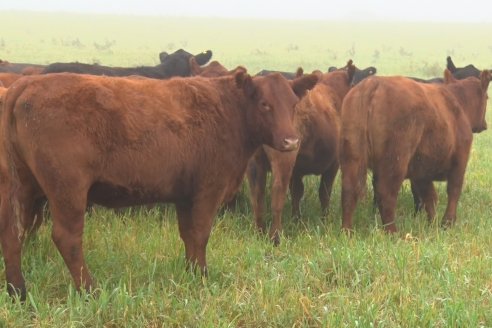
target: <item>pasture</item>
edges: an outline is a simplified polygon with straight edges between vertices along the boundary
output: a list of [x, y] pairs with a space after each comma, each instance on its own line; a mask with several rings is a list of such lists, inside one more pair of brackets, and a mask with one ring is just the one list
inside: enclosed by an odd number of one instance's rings
[[[355, 233], [350, 237], [341, 232], [340, 177], [336, 180], [328, 217], [322, 217], [317, 196], [318, 178], [306, 178], [306, 192], [301, 204], [302, 216], [299, 222], [289, 217], [290, 205], [288, 200], [284, 212], [284, 233], [279, 247], [274, 247], [268, 238], [256, 234], [245, 185], [236, 212], [224, 211], [217, 216], [208, 246], [209, 277], [203, 278], [185, 271], [183, 243], [180, 239], [173, 207], [165, 205], [151, 210], [137, 209], [118, 215], [109, 209], [93, 208], [86, 217], [84, 244], [88, 264], [99, 287], [97, 299], [76, 293], [68, 271], [51, 238], [50, 221], [43, 225], [37, 235], [24, 244], [23, 266], [29, 294], [25, 304], [13, 303], [6, 292], [4, 263], [0, 262], [0, 327], [392, 327], [492, 327], [492, 222], [492, 177], [492, 138], [489, 130], [475, 136], [460, 201], [456, 226], [444, 231], [438, 225], [446, 205], [446, 184], [436, 183], [439, 198], [436, 223], [428, 223], [425, 214], [413, 215], [412, 197], [408, 182], [400, 192], [397, 211], [399, 232], [392, 237], [382, 231], [379, 215], [372, 210], [370, 186], [367, 199], [359, 204], [354, 220]], [[351, 58], [358, 67], [376, 66], [380, 75], [408, 75], [427, 78], [443, 75], [446, 56], [451, 55], [457, 67], [472, 63], [479, 68], [492, 68], [491, 26], [482, 24], [385, 23], [243, 20], [23, 13], [1, 12], [0, 59], [16, 62], [46, 63], [75, 61], [125, 66], [158, 64], [158, 53], [183, 48], [194, 53], [209, 49], [214, 52], [213, 58], [231, 69], [242, 64], [253, 74], [264, 68], [293, 71], [300, 65], [306, 71], [344, 65]], [[487, 117], [492, 122], [492, 107], [489, 103]]]

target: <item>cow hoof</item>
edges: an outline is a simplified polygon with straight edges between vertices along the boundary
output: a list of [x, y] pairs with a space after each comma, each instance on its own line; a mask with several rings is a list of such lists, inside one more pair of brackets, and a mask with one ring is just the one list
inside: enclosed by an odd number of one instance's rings
[[8, 284], [7, 286], [7, 290], [10, 297], [12, 297], [13, 301], [19, 300], [23, 304], [26, 300], [27, 291], [25, 286], [18, 287], [14, 287], [12, 284]]

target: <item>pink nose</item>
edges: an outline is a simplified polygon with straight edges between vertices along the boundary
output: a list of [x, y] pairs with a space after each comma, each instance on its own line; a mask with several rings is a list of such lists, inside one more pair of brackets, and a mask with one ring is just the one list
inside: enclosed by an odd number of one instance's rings
[[297, 149], [299, 144], [299, 139], [297, 138], [285, 138], [283, 141], [283, 145], [284, 149], [288, 151]]

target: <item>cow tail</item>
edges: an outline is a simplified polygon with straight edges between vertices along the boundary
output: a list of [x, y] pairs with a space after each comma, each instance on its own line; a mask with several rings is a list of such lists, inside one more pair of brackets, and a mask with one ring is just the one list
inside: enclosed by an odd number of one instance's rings
[[14, 221], [18, 229], [19, 239], [24, 233], [21, 215], [21, 209], [17, 195], [21, 186], [19, 175], [16, 167], [16, 163], [18, 160], [13, 144], [17, 138], [17, 135], [15, 127], [16, 122], [14, 112], [18, 98], [28, 86], [27, 81], [23, 81], [23, 78], [12, 85], [8, 90], [5, 96], [2, 110], [3, 110], [1, 118], [0, 127], [1, 146], [0, 151], [2, 155], [0, 156], [2, 173], [8, 175], [1, 180], [5, 179], [8, 181], [7, 186], [10, 186], [7, 196], [14, 216]]

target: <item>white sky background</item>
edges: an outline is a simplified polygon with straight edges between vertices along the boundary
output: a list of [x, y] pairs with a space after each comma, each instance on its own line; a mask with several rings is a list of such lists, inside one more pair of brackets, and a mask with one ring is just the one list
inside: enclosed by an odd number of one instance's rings
[[292, 19], [360, 20], [364, 21], [383, 20], [413, 21], [456, 22], [492, 22], [492, 0], [353, 0], [170, 0], [91, 0], [81, 1], [59, 0], [0, 0], [0, 10], [18, 10], [99, 13], [134, 15], [191, 16], [259, 18]]

